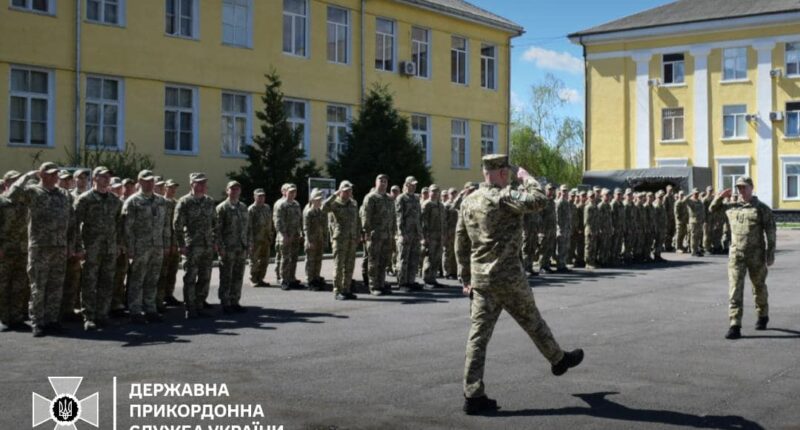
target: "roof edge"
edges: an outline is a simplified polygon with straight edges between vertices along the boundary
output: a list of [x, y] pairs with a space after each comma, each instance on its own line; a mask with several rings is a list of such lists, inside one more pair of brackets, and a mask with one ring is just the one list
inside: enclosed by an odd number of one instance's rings
[[486, 25], [495, 28], [520, 36], [525, 33], [524, 27], [518, 24], [512, 22], [508, 23], [498, 20], [492, 19], [439, 4], [426, 0], [394, 0], [396, 1], [451, 16], [480, 24]]

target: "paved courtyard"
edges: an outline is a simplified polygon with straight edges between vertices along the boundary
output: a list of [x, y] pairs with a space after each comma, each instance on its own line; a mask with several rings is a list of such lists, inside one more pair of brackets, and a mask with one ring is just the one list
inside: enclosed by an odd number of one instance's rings
[[[723, 256], [696, 258], [666, 253], [667, 264], [542, 276], [531, 280], [540, 310], [564, 349], [583, 347], [587, 357], [582, 365], [557, 378], [525, 334], [506, 313], [496, 327], [489, 351], [486, 373], [487, 391], [503, 408], [493, 417], [469, 417], [462, 415], [462, 377], [469, 304], [454, 281], [445, 289], [414, 294], [372, 297], [363, 293], [356, 302], [336, 302], [331, 293], [245, 288], [243, 302], [250, 312], [232, 317], [219, 315], [213, 320], [185, 322], [176, 308], [168, 312], [166, 324], [142, 327], [121, 326], [86, 335], [74, 324], [65, 336], [34, 339], [27, 333], [0, 333], [0, 429], [31, 428], [31, 391], [52, 398], [47, 376], [84, 376], [77, 398], [100, 392], [100, 429], [113, 429], [112, 377], [118, 380], [118, 429], [130, 429], [132, 425], [202, 424], [204, 429], [219, 425], [283, 425], [285, 429], [434, 428], [477, 429], [658, 429], [681, 428], [738, 429], [800, 429], [800, 266], [800, 231], [778, 231], [779, 253], [768, 278], [771, 312], [770, 331], [754, 332], [753, 300], [747, 287], [743, 339], [734, 342], [723, 339], [727, 326], [727, 259]], [[265, 418], [205, 420], [130, 418], [130, 403], [261, 404]], [[231, 397], [196, 398], [184, 397], [129, 399], [133, 383], [226, 383]], [[330, 280], [332, 261], [325, 261], [324, 274]], [[216, 269], [211, 300], [216, 303]], [[78, 429], [93, 428], [81, 422]]]

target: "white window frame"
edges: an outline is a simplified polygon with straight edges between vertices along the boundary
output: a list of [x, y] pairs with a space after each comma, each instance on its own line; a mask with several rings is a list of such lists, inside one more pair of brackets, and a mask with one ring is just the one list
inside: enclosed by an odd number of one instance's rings
[[[87, 75], [85, 82], [85, 90], [83, 118], [84, 118], [84, 143], [87, 148], [107, 150], [113, 151], [118, 150], [124, 150], [125, 146], [125, 142], [124, 138], [125, 134], [124, 126], [125, 122], [125, 87], [123, 78], [109, 76], [95, 75]], [[88, 134], [86, 130], [87, 126], [87, 103], [100, 104], [101, 107], [112, 104], [117, 105], [117, 134], [115, 146], [91, 145], [87, 142]], [[89, 79], [100, 79], [102, 89], [102, 81], [115, 81], [117, 84], [117, 99], [116, 103], [112, 103], [107, 99], [102, 98], [98, 99], [91, 98], [88, 93]], [[105, 125], [104, 119], [99, 123], [100, 135]], [[99, 109], [99, 117], [104, 118], [103, 113], [104, 109]]]
[[[232, 91], [222, 91], [220, 99], [221, 117], [222, 122], [224, 125], [226, 119], [230, 118], [234, 120], [234, 124], [236, 119], [245, 119], [245, 125], [244, 145], [248, 146], [252, 145], [252, 98], [250, 94], [242, 92]], [[225, 111], [224, 106], [224, 95], [236, 97], [244, 97], [245, 101], [245, 112]], [[247, 158], [246, 154], [242, 151], [230, 152], [225, 152], [225, 144], [226, 130], [223, 125], [221, 133], [221, 144], [220, 149], [222, 157], [243, 158]], [[236, 132], [234, 125], [234, 139]]]
[[[85, 13], [86, 21], [90, 23], [112, 26], [123, 27], [126, 25], [125, 17], [126, 5], [126, 0], [86, 0]], [[116, 3], [117, 9], [117, 23], [105, 21], [105, 10], [108, 2]], [[93, 19], [89, 17], [89, 4], [94, 1], [98, 3], [98, 19]]]
[[[163, 141], [163, 147], [165, 154], [172, 155], [198, 155], [199, 151], [199, 92], [197, 87], [175, 84], [166, 84], [164, 87], [164, 113], [169, 109], [178, 113], [187, 112], [192, 113], [192, 150], [188, 151], [178, 149], [170, 150], [166, 148], [166, 140]], [[166, 92], [168, 88], [172, 88], [182, 90], [190, 90], [192, 93], [192, 105], [191, 110], [180, 107], [167, 106], [166, 101]], [[180, 148], [180, 137], [179, 133], [176, 142], [176, 148]], [[164, 132], [166, 132], [166, 124], [164, 124]], [[180, 115], [177, 115], [178, 121], [180, 121]], [[180, 131], [179, 125], [176, 130]]]
[[787, 167], [794, 165], [800, 167], [800, 154], [798, 155], [785, 155], [780, 157], [782, 166], [781, 173], [782, 171], [782, 177], [781, 185], [783, 189], [782, 194], [782, 200], [787, 201], [800, 201], [800, 174], [794, 174], [791, 176], [795, 176], [794, 181], [796, 181], [796, 185], [799, 195], [792, 197], [788, 195], [789, 187], [789, 178], [787, 172]]
[[[339, 141], [339, 137], [338, 128], [344, 128], [347, 132], [349, 129], [351, 116], [350, 107], [346, 105], [330, 103], [326, 105], [326, 135], [325, 144], [327, 160], [337, 160], [339, 156], [345, 148], [346, 142]], [[331, 122], [327, 115], [327, 111], [331, 108], [344, 109], [345, 115], [345, 122]], [[334, 144], [337, 147], [338, 151], [334, 153], [331, 152], [331, 148], [329, 148], [330, 142], [329, 138], [330, 136], [331, 127], [337, 128], [337, 133], [333, 134], [336, 140]]]
[[[253, 0], [222, 0], [222, 15], [221, 17], [222, 31], [221, 35], [223, 44], [229, 46], [251, 48], [253, 47]], [[234, 32], [234, 36], [240, 31], [244, 32], [245, 38], [244, 43], [239, 43], [235, 40], [231, 41], [225, 39], [225, 29], [226, 25], [225, 18], [225, 9], [228, 2], [233, 2], [233, 4], [229, 5], [235, 9], [244, 8], [246, 13], [245, 28], [241, 31], [233, 22]]]
[[[722, 108], [723, 112], [722, 131], [722, 140], [729, 141], [733, 141], [748, 140], [748, 125], [746, 120], [747, 110], [747, 106], [743, 104], [739, 105], [724, 105]], [[734, 122], [734, 135], [727, 135], [725, 124], [727, 118], [732, 117]], [[730, 114], [725, 113], [726, 108], [743, 108], [743, 111]], [[739, 134], [739, 129], [742, 124], [743, 126], [743, 135]]]
[[[497, 91], [498, 87], [498, 48], [496, 44], [481, 43], [480, 60], [481, 58], [481, 88]], [[486, 56], [483, 52], [484, 48], [490, 48], [494, 51], [492, 56]], [[487, 84], [488, 76], [490, 69], [493, 77], [493, 83], [490, 85]]]
[[656, 167], [688, 167], [688, 158], [656, 158]]
[[[720, 157], [716, 158], [717, 164], [717, 189], [724, 189], [724, 177], [729, 176], [731, 177], [731, 187], [734, 194], [738, 194], [735, 185], [736, 179], [741, 176], [750, 176], [750, 162], [751, 160], [749, 156], [743, 156], [741, 157]], [[723, 175], [723, 167], [741, 167], [744, 166], [744, 175]]]
[[[412, 60], [416, 66], [416, 72], [415, 77], [425, 79], [430, 79], [432, 75], [431, 52], [431, 31], [430, 29], [418, 26], [412, 26], [411, 33], [411, 48]], [[424, 75], [419, 65], [419, 57], [417, 54], [424, 45], [425, 49], [425, 63], [427, 67]], [[414, 30], [418, 30], [424, 32], [425, 36], [425, 40], [419, 40], [414, 38]]]
[[[397, 21], [383, 17], [376, 17], [375, 22], [375, 44], [375, 69], [380, 71], [389, 72], [393, 72], [398, 69], [397, 58]], [[378, 31], [378, 21], [385, 21], [392, 24], [392, 34]], [[391, 41], [391, 49], [389, 50], [391, 55], [391, 67], [387, 69], [385, 66], [386, 45], [387, 41]], [[381, 66], [379, 67], [377, 62], [378, 60], [377, 50], [381, 49], [383, 61]], [[378, 38], [381, 38], [380, 47], [379, 49], [378, 42]]]
[[[8, 104], [9, 108], [7, 122], [9, 126], [7, 140], [8, 146], [13, 147], [48, 148], [54, 147], [55, 137], [55, 98], [56, 100], [55, 73], [51, 70], [18, 65], [13, 65], [9, 68], [8, 83]], [[12, 71], [19, 70], [29, 72], [47, 73], [48, 91], [46, 97], [39, 93], [24, 92], [12, 90]], [[30, 101], [32, 98], [43, 99], [47, 101], [47, 118], [46, 125], [47, 129], [46, 136], [46, 141], [44, 145], [32, 144], [30, 142], [31, 135], [30, 130], [30, 113], [31, 105]], [[26, 141], [21, 143], [17, 142], [11, 142], [11, 129], [10, 125], [11, 119], [11, 99], [13, 96], [26, 98]]]
[[[466, 119], [451, 119], [451, 148], [450, 146], [451, 154], [451, 169], [470, 169], [470, 122]], [[456, 141], [462, 139], [463, 139], [464, 147], [464, 164], [458, 164], [456, 158]], [[453, 129], [457, 121], [464, 124], [464, 134], [455, 134]]]
[[[425, 145], [424, 149], [425, 153], [425, 159], [426, 165], [430, 166], [432, 161], [432, 132], [431, 128], [432, 123], [429, 115], [419, 114], [412, 114], [409, 120], [411, 127], [412, 138], [418, 145], [422, 145], [423, 137], [425, 138]], [[415, 119], [423, 119], [425, 124], [425, 130], [420, 130], [415, 127]]]
[[[662, 54], [662, 81], [665, 86], [681, 86], [686, 84], [686, 62], [685, 53], [674, 52], [672, 53], [668, 53]], [[681, 64], [683, 72], [680, 81], [675, 81], [675, 72], [677, 64]], [[668, 65], [672, 65], [672, 79], [669, 83], [666, 78], [666, 71]], [[672, 55], [683, 55], [683, 60], [673, 60], [667, 61], [666, 57]]]
[[297, 125], [303, 125], [303, 141], [301, 142], [304, 153], [304, 159], [310, 159], [310, 118], [311, 114], [310, 107], [310, 103], [306, 100], [290, 98], [284, 98], [284, 103], [294, 103], [303, 104], [305, 116], [302, 120], [289, 116], [287, 111], [287, 121], [293, 128]]
[[[496, 123], [481, 123], [481, 156], [483, 157], [484, 155], [496, 153], [498, 150], [497, 146], [498, 142], [498, 127]], [[484, 136], [484, 127], [491, 127], [492, 131], [492, 136], [488, 137]], [[491, 142], [491, 151], [485, 151], [486, 147], [489, 142]]]
[[25, 0], [25, 6], [18, 6], [14, 5], [14, 0], [9, 0], [9, 9], [28, 12], [32, 13], [50, 15], [56, 15], [56, 0], [47, 0], [47, 11], [37, 10], [39, 9], [33, 9], [33, 0]]
[[[451, 50], [450, 48], [451, 55], [450, 59], [451, 69], [450, 74], [451, 82], [458, 85], [469, 86], [469, 58], [470, 42], [467, 37], [456, 35], [451, 35]], [[457, 66], [461, 64], [459, 55], [463, 54], [464, 58], [463, 67], [464, 71], [463, 82], [453, 79], [452, 61], [453, 55], [456, 55], [457, 62]], [[463, 50], [452, 47], [455, 38], [461, 39], [465, 41], [465, 47]]]
[[[747, 81], [748, 76], [748, 51], [747, 47], [731, 47], [722, 49], [722, 67], [721, 69], [722, 75], [721, 82], [738, 82]], [[730, 59], [733, 63], [733, 76], [726, 76], [726, 63]]]
[[[785, 49], [785, 59], [786, 77], [800, 77], [800, 41], [795, 41], [793, 42], [788, 42], [784, 45]], [[788, 70], [790, 65], [794, 66], [795, 70], [793, 73]]]
[[[287, 11], [283, 6], [283, 0], [281, 0], [282, 17], [281, 26], [281, 48], [283, 53], [290, 56], [301, 58], [309, 58], [310, 54], [309, 32], [310, 26], [310, 4], [308, 0], [303, 0], [305, 14], [300, 14]], [[289, 52], [285, 48], [285, 42], [283, 39], [283, 22], [287, 17], [292, 19], [292, 27], [291, 46]], [[298, 19], [303, 19], [304, 27], [302, 30], [303, 34], [303, 54], [297, 54], [298, 48], [295, 44], [296, 39], [295, 34], [297, 30], [296, 26]]]
[[[200, 13], [199, 0], [192, 0], [192, 13], [191, 17], [192, 21], [191, 24], [192, 34], [188, 36], [181, 34], [181, 27], [180, 22], [182, 14], [181, 5], [181, 0], [165, 0], [165, 10], [164, 8], [165, 16], [165, 23], [164, 34], [170, 37], [172, 37], [195, 40], [199, 40], [200, 36]], [[175, 1], [176, 9], [176, 13], [172, 20], [177, 20], [174, 27], [177, 31], [172, 33], [168, 32], [166, 27], [167, 13], [167, 3], [171, 1]]]
[[[789, 104], [800, 104], [800, 101], [794, 102], [786, 102], [786, 109], [784, 123], [784, 134], [786, 138], [795, 139], [800, 138], [800, 109], [796, 110], [789, 110]], [[796, 117], [795, 122], [797, 125], [797, 130], [790, 130], [789, 126], [790, 120], [789, 121], [790, 116], [792, 117]]]
[[[326, 9], [326, 30], [327, 46], [330, 46], [331, 40], [329, 39], [331, 26], [333, 26], [337, 37], [340, 33], [338, 32], [344, 32], [345, 38], [345, 47], [344, 60], [338, 59], [338, 49], [335, 50], [336, 54], [334, 59], [331, 59], [329, 55], [328, 49], [326, 49], [326, 55], [328, 62], [336, 64], [348, 65], [351, 64], [352, 50], [352, 35], [351, 31], [352, 25], [352, 15], [350, 9], [338, 6], [328, 5]], [[345, 12], [346, 20], [345, 24], [334, 22], [330, 20], [330, 13], [331, 9], [336, 9]], [[338, 37], [334, 39], [338, 40]]]
[[[661, 142], [667, 143], [682, 142], [686, 142], [685, 127], [685, 109], [682, 107], [676, 107], [672, 108], [662, 108], [661, 123], [662, 130], [661, 131]], [[676, 118], [682, 118], [681, 137], [676, 138], [676, 133], [675, 122]], [[675, 115], [670, 117], [665, 116], [666, 111], [673, 111], [679, 109], [682, 111], [680, 116]], [[671, 128], [672, 132], [670, 137], [666, 138], [665, 132], [667, 129], [667, 120], [670, 120]]]

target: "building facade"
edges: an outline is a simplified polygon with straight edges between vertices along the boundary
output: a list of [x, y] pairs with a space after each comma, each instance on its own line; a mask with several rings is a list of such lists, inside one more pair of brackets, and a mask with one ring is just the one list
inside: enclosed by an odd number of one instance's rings
[[740, 175], [753, 177], [758, 197], [773, 208], [800, 209], [800, 42], [800, 4], [779, 0], [757, 0], [733, 4], [717, 0], [682, 0], [570, 35], [571, 41], [584, 46], [586, 70], [586, 170], [632, 169], [665, 166], [711, 167], [715, 189], [730, 188]]
[[274, 67], [282, 79], [290, 123], [303, 129], [303, 145], [308, 157], [322, 165], [342, 149], [344, 131], [357, 111], [364, 89], [377, 82], [390, 85], [398, 109], [411, 120], [412, 134], [424, 148], [436, 181], [448, 186], [479, 178], [481, 152], [507, 151], [509, 119], [510, 40], [524, 31], [515, 23], [458, 0], [3, 0], [10, 4], [0, 8], [0, 114], [0, 170], [31, 168], [36, 160], [68, 160], [68, 154], [90, 146], [116, 151], [130, 144], [154, 159], [158, 173], [185, 183], [189, 172], [203, 170], [209, 174], [212, 194], [220, 194], [228, 173], [245, 163], [240, 150], [260, 128], [254, 112], [263, 108], [264, 75]]

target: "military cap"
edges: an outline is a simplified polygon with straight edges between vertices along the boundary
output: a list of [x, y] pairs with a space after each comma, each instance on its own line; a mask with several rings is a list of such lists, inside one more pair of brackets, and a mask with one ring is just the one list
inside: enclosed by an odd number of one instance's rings
[[753, 184], [752, 179], [748, 176], [740, 176], [737, 180], [736, 182], [736, 186], [751, 186], [752, 188]]
[[262, 195], [266, 195], [266, 193], [264, 189], [262, 188], [258, 188], [254, 190], [254, 196]]
[[137, 178], [138, 180], [142, 180], [147, 181], [154, 180], [155, 176], [151, 170], [146, 170], [146, 169], [139, 172]]
[[156, 176], [154, 177], [155, 185], [164, 185], [165, 183], [165, 182], [162, 176]]
[[698, 193], [700, 192], [698, 188], [696, 187], [693, 188], [691, 193], [693, 194]]
[[15, 180], [19, 178], [22, 174], [19, 172], [15, 170], [9, 170], [9, 171], [5, 173], [3, 179], [6, 180]]
[[441, 189], [435, 184], [434, 184], [430, 186], [429, 191], [431, 192], [438, 191]]
[[126, 178], [122, 180], [122, 185], [126, 185], [133, 184], [136, 182], [134, 180], [129, 178]]
[[423, 187], [421, 190], [422, 193], [429, 192], [429, 187]]
[[545, 188], [546, 190], [550, 190], [554, 188], [553, 184], [549, 183], [547, 184], [546, 184]]
[[386, 179], [388, 182], [389, 178], [387, 174], [379, 174], [378, 176], [377, 174], [376, 180]]
[[194, 173], [190, 173], [189, 178], [190, 176], [190, 183], [203, 182], [207, 181], [207, 177], [205, 173], [199, 172], [192, 172]]
[[288, 189], [289, 185], [288, 183], [283, 183], [285, 184], [282, 184], [281, 188], [281, 192], [284, 192]]
[[73, 178], [76, 178], [87, 175], [91, 172], [89, 170], [84, 168], [81, 168], [74, 171], [73, 176]]
[[665, 195], [664, 191], [660, 190], [655, 193], [656, 198], [657, 197], [661, 197]]
[[494, 170], [509, 167], [509, 163], [508, 156], [504, 154], [489, 154], [482, 157], [483, 167], [487, 170]]
[[230, 189], [234, 187], [238, 187], [241, 188], [241, 184], [238, 181], [232, 180], [226, 184], [226, 190]]
[[45, 162], [41, 164], [39, 168], [39, 172], [49, 173], [47, 174], [57, 173], [59, 170], [58, 166], [54, 163], [50, 162]]
[[630, 195], [633, 194], [633, 190], [630, 188], [626, 188], [625, 193], [626, 195]]
[[591, 188], [595, 191], [599, 191], [603, 188], [601, 187], [596, 185]]
[[648, 192], [645, 194], [649, 197], [653, 197], [654, 195], [654, 193], [652, 192]]
[[172, 179], [168, 179], [165, 183], [165, 186], [168, 187], [176, 187], [180, 185], [177, 182]]
[[393, 191], [398, 191], [398, 192], [400, 191], [400, 187], [396, 185], [395, 185], [393, 186], [392, 186], [390, 190]]
[[295, 184], [291, 183], [287, 183], [286, 185], [286, 189], [287, 193], [288, 191], [297, 190], [297, 186]]
[[569, 191], [569, 195], [574, 196], [578, 194], [578, 191], [576, 189], [572, 189]]
[[351, 190], [353, 189], [353, 185], [350, 181], [346, 180], [345, 180], [341, 182], [338, 189], [341, 191]]
[[586, 193], [587, 197], [595, 197], [595, 192], [592, 190], [590, 190]]
[[458, 192], [456, 188], [452, 187], [447, 190], [449, 194], [450, 193], [456, 193]]
[[587, 194], [587, 192], [585, 191], [580, 191], [577, 193], [579, 197], [585, 197]]
[[405, 178], [404, 184], [409, 185], [407, 184], [412, 184], [416, 185], [418, 182], [414, 176], [409, 176]]
[[111, 174], [111, 170], [104, 166], [98, 166], [96, 167], [95, 167], [92, 173], [93, 177], [101, 175]]
[[72, 177], [72, 173], [67, 170], [60, 170], [58, 176], [59, 179], [71, 179]]
[[614, 190], [614, 194], [622, 194], [622, 189], [620, 188], [615, 188]]
[[321, 190], [317, 188], [314, 188], [311, 193], [310, 196], [310, 200], [319, 200], [323, 198], [323, 194]]
[[122, 186], [123, 184], [121, 178], [117, 177], [113, 177], [112, 179], [111, 177], [110, 186], [113, 188], [117, 188]]
[[603, 188], [601, 191], [601, 195], [606, 195], [610, 193], [611, 191], [607, 188]]

